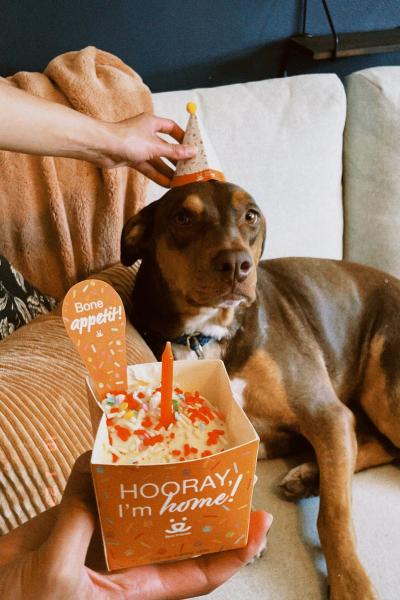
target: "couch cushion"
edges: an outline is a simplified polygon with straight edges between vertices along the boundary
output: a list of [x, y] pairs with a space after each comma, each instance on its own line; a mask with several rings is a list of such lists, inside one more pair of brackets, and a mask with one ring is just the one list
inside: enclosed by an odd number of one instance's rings
[[[57, 308], [54, 313], [39, 317], [10, 336], [0, 343], [0, 534], [5, 533], [59, 502], [72, 466], [78, 456], [91, 447], [92, 437], [84, 380], [86, 370], [64, 327], [62, 318]], [[101, 273], [98, 277], [112, 284], [121, 296], [127, 309], [134, 281], [134, 269], [117, 266]], [[127, 326], [127, 349], [128, 361], [132, 363], [153, 361], [154, 357], [133, 327]]]
[[400, 245], [399, 240], [400, 218], [400, 143], [400, 67], [379, 67], [356, 72], [347, 78], [348, 111], [345, 132], [344, 159], [345, 219], [345, 258], [370, 265], [400, 276]]
[[[227, 179], [244, 187], [252, 194], [265, 213], [268, 223], [268, 238], [264, 257], [299, 255], [342, 258], [342, 199], [341, 186], [342, 164], [342, 136], [345, 118], [345, 97], [342, 84], [335, 75], [308, 75], [212, 88], [154, 94], [153, 98], [156, 114], [173, 118], [184, 128], [187, 122], [186, 103], [191, 100], [197, 103], [199, 116], [204, 124], [222, 165]], [[151, 184], [150, 199], [155, 200], [166, 191]]]

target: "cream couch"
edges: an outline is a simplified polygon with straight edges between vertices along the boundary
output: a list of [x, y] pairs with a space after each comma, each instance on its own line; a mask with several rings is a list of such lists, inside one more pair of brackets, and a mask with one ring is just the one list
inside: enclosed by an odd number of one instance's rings
[[[184, 126], [186, 122], [185, 104], [189, 99], [197, 102], [201, 116], [216, 149], [228, 180], [240, 184], [253, 194], [264, 211], [269, 222], [265, 257], [300, 255], [353, 259], [376, 265], [400, 275], [400, 251], [396, 233], [400, 212], [397, 198], [400, 188], [397, 166], [400, 149], [400, 68], [379, 68], [358, 73], [349, 77], [347, 97], [343, 86], [335, 75], [311, 75], [209, 89], [162, 93], [154, 96], [156, 113], [174, 118]], [[60, 317], [55, 313], [21, 329], [0, 345], [0, 386], [10, 400], [4, 411], [0, 443], [0, 531], [6, 531], [58, 501], [74, 458], [90, 445], [90, 428], [83, 388], [84, 370], [66, 335]], [[245, 568], [230, 581], [209, 596], [210, 600], [227, 600], [232, 598], [282, 600], [314, 600], [326, 598], [325, 565], [320, 549], [316, 527], [318, 499], [314, 498], [291, 504], [279, 498], [276, 486], [292, 463], [281, 460], [258, 463], [259, 480], [255, 489], [255, 505], [273, 512], [275, 519], [269, 538], [269, 550], [258, 562]], [[399, 597], [400, 579], [400, 472], [390, 465], [356, 475], [354, 483], [354, 514], [361, 557], [384, 600], [394, 600]], [[129, 329], [128, 336], [129, 361], [152, 358], [135, 332]], [[37, 372], [50, 386], [58, 376], [59, 385], [39, 403], [32, 393], [31, 383]], [[132, 285], [132, 271], [118, 269], [108, 277], [126, 298]], [[164, 192], [152, 186], [149, 193], [151, 201]], [[24, 448], [22, 432], [29, 432], [30, 446]], [[344, 165], [344, 193], [341, 185]], [[16, 397], [15, 388], [24, 390]]]

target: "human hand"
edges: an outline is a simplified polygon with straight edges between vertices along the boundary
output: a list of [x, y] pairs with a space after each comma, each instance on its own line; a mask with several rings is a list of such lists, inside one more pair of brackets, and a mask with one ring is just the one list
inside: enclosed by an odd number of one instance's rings
[[121, 166], [131, 166], [160, 185], [168, 188], [175, 171], [161, 158], [165, 158], [174, 163], [178, 160], [192, 158], [196, 153], [196, 148], [192, 146], [170, 143], [162, 139], [158, 134], [163, 133], [168, 134], [179, 143], [183, 140], [184, 132], [173, 120], [161, 118], [147, 113], [143, 113], [132, 118], [116, 123], [105, 124], [111, 136], [103, 150], [103, 155], [96, 161], [99, 166], [110, 168]]
[[[180, 144], [184, 135], [183, 131], [174, 121], [144, 113], [117, 123], [105, 122], [85, 115], [69, 107], [37, 97], [0, 81], [0, 149], [10, 151], [45, 156], [58, 156], [89, 161], [100, 167], [111, 168], [126, 165], [136, 169], [157, 183], [168, 188], [175, 171], [163, 161], [162, 157], [174, 163], [180, 159], [189, 159], [197, 153], [194, 147]], [[160, 137], [159, 133], [167, 134], [179, 143], [169, 143]]]
[[94, 598], [98, 600], [178, 600], [208, 593], [223, 583], [258, 552], [272, 521], [272, 516], [264, 512], [252, 512], [248, 544], [245, 548], [207, 555], [174, 563], [142, 566], [111, 573], [104, 572], [85, 566], [85, 560], [98, 561], [102, 552], [100, 544], [91, 548], [91, 556], [86, 554], [95, 528], [93, 489], [89, 469], [90, 454], [86, 453], [77, 460], [70, 477], [54, 524], [48, 537], [38, 548], [20, 555], [11, 562], [0, 567], [0, 597], [5, 600], [88, 600]]

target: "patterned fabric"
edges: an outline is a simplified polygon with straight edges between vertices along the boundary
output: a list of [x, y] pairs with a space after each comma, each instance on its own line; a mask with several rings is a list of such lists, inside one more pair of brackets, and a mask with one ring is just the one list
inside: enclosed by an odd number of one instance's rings
[[43, 294], [34, 287], [0, 254], [0, 341], [21, 326], [29, 322], [38, 315], [46, 313], [52, 310], [56, 304], [56, 300]]

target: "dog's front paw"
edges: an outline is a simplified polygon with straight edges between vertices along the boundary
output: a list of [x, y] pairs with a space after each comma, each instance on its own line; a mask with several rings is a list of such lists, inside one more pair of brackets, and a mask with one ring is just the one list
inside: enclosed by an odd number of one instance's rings
[[286, 500], [294, 501], [312, 496], [315, 496], [319, 494], [319, 473], [317, 464], [313, 462], [309, 462], [300, 465], [290, 470], [289, 473], [285, 476], [280, 485], [280, 490]]

